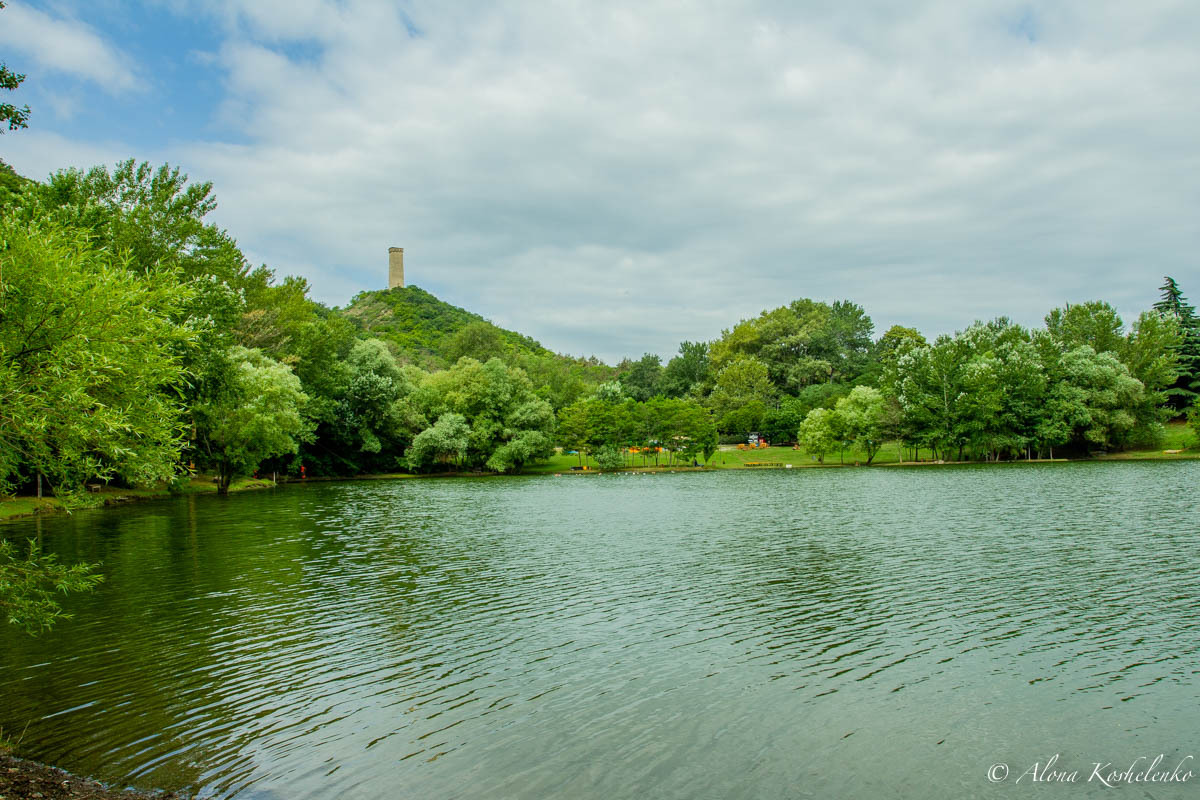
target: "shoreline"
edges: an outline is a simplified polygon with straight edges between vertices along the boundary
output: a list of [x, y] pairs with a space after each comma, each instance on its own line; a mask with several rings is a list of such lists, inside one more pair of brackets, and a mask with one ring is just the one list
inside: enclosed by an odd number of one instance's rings
[[77, 775], [60, 768], [16, 756], [9, 752], [0, 751], [0, 796], [6, 800], [30, 800], [37, 798], [44, 800], [184, 800], [189, 796], [175, 791], [156, 790], [148, 791], [127, 788], [118, 788], [88, 777]]
[[[1200, 460], [1200, 448], [1188, 448], [1178, 453], [1135, 451], [1082, 458], [1017, 459], [1001, 461], [886, 461], [869, 464], [860, 462], [826, 463], [807, 462], [797, 458], [793, 463], [777, 459], [767, 462], [711, 463], [695, 467], [689, 464], [630, 466], [606, 470], [593, 467], [583, 470], [561, 465], [535, 464], [525, 471], [511, 475], [501, 473], [456, 471], [435, 473], [369, 473], [350, 476], [317, 476], [300, 479], [290, 478], [276, 482], [258, 478], [241, 478], [230, 485], [230, 493], [270, 489], [279, 486], [317, 482], [466, 478], [495, 478], [541, 476], [566, 477], [621, 473], [641, 474], [685, 472], [714, 472], [732, 470], [767, 471], [794, 469], [900, 468], [946, 466], [1004, 466], [1025, 464], [1131, 462], [1156, 461], [1160, 462]], [[70, 512], [74, 510], [106, 507], [147, 500], [163, 499], [191, 494], [216, 494], [216, 486], [204, 478], [194, 478], [183, 492], [172, 492], [166, 488], [142, 489], [105, 489], [98, 493], [86, 495], [87, 502], [69, 509], [54, 497], [18, 496], [0, 499], [0, 525], [10, 520]]]

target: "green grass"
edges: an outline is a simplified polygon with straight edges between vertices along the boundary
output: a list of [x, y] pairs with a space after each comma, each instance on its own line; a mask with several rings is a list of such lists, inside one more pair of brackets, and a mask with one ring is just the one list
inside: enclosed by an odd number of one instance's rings
[[[1138, 448], [1100, 456], [1100, 460], [1183, 460], [1200, 458], [1200, 445], [1194, 432], [1186, 422], [1172, 422], [1165, 425], [1166, 433], [1162, 443], [1155, 447]], [[1183, 452], [1169, 455], [1165, 450], [1182, 450]]]
[[[779, 447], [739, 450], [726, 447], [715, 454], [705, 467], [709, 469], [755, 469], [746, 466], [749, 462], [791, 464], [794, 468], [823, 466], [829, 467], [866, 465], [866, 452], [860, 448], [848, 447], [841, 455], [836, 451], [826, 454], [823, 465], [818, 462], [802, 448]], [[1131, 450], [1099, 457], [1104, 460], [1130, 460], [1134, 459], [1171, 460], [1200, 458], [1200, 448], [1191, 429], [1184, 423], [1177, 422], [1166, 425], [1166, 435], [1161, 446]], [[579, 456], [558, 454], [548, 461], [528, 466], [522, 471], [526, 474], [540, 474], [568, 472], [581, 463]], [[879, 450], [872, 461], [872, 466], [900, 464], [900, 450], [896, 442], [889, 442]], [[665, 454], [661, 454], [657, 468], [652, 458], [645, 464], [640, 456], [625, 468], [641, 470], [691, 469], [690, 462], [668, 466]], [[595, 461], [585, 457], [582, 462], [594, 470], [599, 471]], [[930, 451], [921, 451], [921, 463], [930, 463]], [[1165, 454], [1163, 450], [1183, 449], [1181, 454]]]
[[[211, 476], [198, 475], [172, 492], [163, 484], [148, 488], [124, 489], [105, 486], [97, 492], [89, 492], [73, 497], [68, 509], [75, 510], [117, 504], [134, 500], [168, 497], [174, 494], [192, 494], [215, 493], [217, 487]], [[38, 498], [25, 496], [11, 497], [0, 497], [0, 520], [11, 519], [68, 510], [67, 505], [61, 499], [53, 497]], [[230, 492], [267, 488], [273, 485], [269, 479], [242, 478], [232, 481]]]
[[12, 498], [0, 498], [0, 520], [26, 516], [58, 510], [62, 507], [60, 502], [54, 498], [16, 497]]
[[[751, 450], [724, 449], [716, 452], [706, 465], [701, 458], [702, 469], [755, 469], [746, 465], [752, 462], [791, 465], [796, 468], [822, 466], [803, 450], [794, 450], [790, 447], [770, 447]], [[581, 460], [577, 455], [557, 454], [547, 461], [527, 466], [522, 472], [526, 474], [541, 474], [578, 471], [571, 468], [585, 464], [592, 470], [600, 470], [594, 460], [586, 457]], [[627, 459], [625, 468], [639, 470], [649, 469], [670, 470], [692, 469], [690, 460], [677, 460], [673, 465], [668, 463], [668, 455], [660, 454], [657, 468], [653, 456], [644, 460], [639, 453], [631, 462]], [[836, 451], [825, 456], [824, 466], [853, 466], [856, 461], [866, 464], [866, 453], [856, 448], [847, 448], [840, 458]], [[898, 450], [893, 444], [876, 453], [873, 464], [894, 463], [898, 460]]]

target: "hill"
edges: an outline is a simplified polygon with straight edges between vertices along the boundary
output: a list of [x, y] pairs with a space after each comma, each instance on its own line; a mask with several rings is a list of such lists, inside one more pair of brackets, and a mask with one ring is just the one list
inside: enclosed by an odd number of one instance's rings
[[369, 335], [389, 342], [414, 364], [427, 368], [443, 368], [453, 364], [463, 354], [484, 360], [493, 355], [509, 359], [522, 356], [546, 357], [555, 355], [531, 337], [496, 326], [481, 316], [445, 302], [416, 286], [361, 292], [340, 313], [351, 319]]

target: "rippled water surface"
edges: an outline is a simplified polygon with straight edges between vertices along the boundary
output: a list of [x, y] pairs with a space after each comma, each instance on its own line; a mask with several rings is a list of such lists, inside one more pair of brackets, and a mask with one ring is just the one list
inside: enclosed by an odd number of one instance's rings
[[[1200, 463], [1130, 463], [326, 483], [220, 498], [183, 498], [4, 526], [5, 536], [40, 534], [64, 560], [102, 561], [106, 581], [96, 593], [66, 600], [77, 618], [34, 640], [0, 629], [0, 722], [6, 734], [29, 725], [20, 749], [27, 755], [121, 784], [186, 789], [205, 797], [274, 798], [695, 798], [1113, 796], [1088, 778], [1094, 761], [1128, 762], [1161, 753], [1170, 766], [1200, 751], [1200, 503]], [[1017, 774], [1057, 753], [1059, 766], [1081, 770], [1074, 786], [1038, 787]], [[1185, 784], [1125, 787], [1124, 797], [1196, 797], [1200, 776]], [[1012, 774], [999, 788], [988, 783], [988, 769], [1005, 762]]]

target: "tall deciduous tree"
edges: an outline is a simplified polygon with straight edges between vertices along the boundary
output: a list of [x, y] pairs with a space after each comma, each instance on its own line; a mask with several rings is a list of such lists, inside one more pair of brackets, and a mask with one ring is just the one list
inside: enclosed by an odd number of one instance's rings
[[463, 459], [465, 466], [482, 467], [503, 472], [518, 471], [525, 463], [551, 455], [555, 417], [551, 405], [536, 395], [528, 378], [521, 369], [509, 367], [495, 357], [484, 364], [465, 356], [450, 370], [430, 375], [413, 393], [415, 407], [428, 419], [438, 419], [447, 413], [461, 414], [470, 427], [468, 447]]
[[709, 403], [718, 421], [718, 426], [725, 431], [744, 432], [756, 427], [768, 408], [774, 405], [776, 391], [770, 379], [767, 366], [756, 358], [742, 357], [730, 362], [718, 373], [715, 387], [709, 399]]
[[451, 465], [457, 467], [462, 464], [467, 452], [471, 430], [464, 416], [453, 412], [448, 412], [441, 415], [434, 424], [418, 434], [405, 453], [410, 467], [417, 470], [429, 468], [437, 464]]
[[660, 393], [660, 382], [663, 371], [661, 364], [661, 359], [658, 355], [647, 353], [639, 361], [630, 362], [620, 375], [619, 380], [625, 395], [639, 402], [644, 402]]
[[867, 463], [869, 465], [884, 442], [885, 404], [883, 395], [875, 387], [859, 386], [853, 389], [848, 396], [838, 401], [836, 411], [842, 422], [844, 433], [867, 453]]
[[287, 365], [274, 361], [260, 351], [236, 346], [227, 354], [230, 367], [229, 379], [215, 396], [198, 405], [195, 411], [198, 424], [198, 449], [217, 472], [219, 493], [226, 493], [233, 478], [251, 473], [267, 458], [297, 452], [300, 443], [311, 436], [311, 425], [302, 412], [308, 400], [297, 377]]
[[7, 213], [0, 223], [0, 487], [36, 472], [47, 476], [62, 489], [77, 487], [87, 479], [120, 477], [129, 482], [144, 483], [172, 476], [182, 443], [181, 407], [176, 390], [182, 378], [178, 349], [191, 335], [169, 319], [187, 294], [170, 270], [156, 270], [142, 277], [106, 251], [93, 248], [85, 234], [44, 220], [29, 224]]
[[703, 391], [705, 384], [709, 382], [710, 369], [707, 343], [684, 341], [680, 345], [678, 354], [669, 361], [663, 372], [661, 379], [661, 387], [663, 394], [672, 397], [682, 397], [696, 391]]
[[824, 456], [837, 446], [841, 424], [836, 411], [820, 408], [811, 411], [801, 424], [797, 434], [799, 442], [810, 455], [816, 456], [819, 462], [823, 464]]

